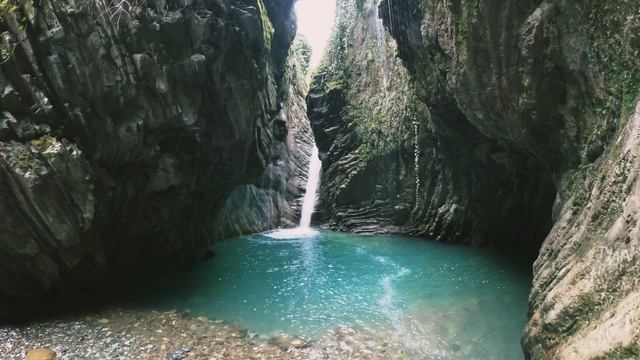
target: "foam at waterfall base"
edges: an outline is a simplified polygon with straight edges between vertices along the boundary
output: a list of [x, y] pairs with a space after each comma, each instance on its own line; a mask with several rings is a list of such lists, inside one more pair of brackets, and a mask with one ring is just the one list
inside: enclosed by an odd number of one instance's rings
[[298, 227], [290, 229], [281, 229], [267, 232], [262, 235], [276, 239], [292, 239], [307, 238], [312, 237], [318, 234], [317, 230], [307, 227]]

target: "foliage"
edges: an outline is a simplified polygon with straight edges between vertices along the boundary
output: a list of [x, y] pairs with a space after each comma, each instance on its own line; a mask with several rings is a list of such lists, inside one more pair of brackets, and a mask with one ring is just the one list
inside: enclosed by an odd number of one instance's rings
[[292, 47], [292, 51], [295, 56], [298, 63], [301, 67], [301, 70], [304, 76], [308, 73], [311, 59], [312, 51], [310, 44], [304, 36], [298, 35], [296, 38]]
[[43, 152], [49, 149], [49, 148], [55, 144], [55, 138], [54, 138], [48, 134], [46, 134], [41, 137], [37, 139], [32, 140], [31, 142], [32, 146], [33, 146], [40, 151]]
[[413, 119], [415, 115], [417, 100], [411, 87], [408, 73], [394, 56], [396, 50], [384, 29], [375, 29], [376, 22], [366, 18], [369, 14], [360, 10], [355, 2], [339, 2], [340, 14], [328, 50], [314, 80], [323, 82], [313, 86], [323, 86], [326, 93], [337, 91], [344, 92], [346, 99], [346, 105], [340, 113], [345, 126], [352, 126], [361, 142], [357, 152], [362, 159], [362, 163], [400, 148], [413, 148]]
[[628, 1], [623, 1], [622, 5], [617, 3], [606, 3], [590, 1], [584, 11], [588, 12], [588, 22], [584, 25], [592, 31], [586, 33], [591, 35], [592, 50], [589, 54], [590, 60], [608, 70], [607, 85], [607, 95], [599, 111], [601, 115], [620, 115], [628, 111], [630, 106], [634, 103], [640, 83], [640, 38], [640, 7]]
[[[19, 45], [19, 40], [13, 38], [9, 31], [0, 32], [0, 64], [7, 62], [13, 55], [15, 48]], [[18, 18], [17, 13], [18, 8], [15, 0], [0, 0], [0, 23], [6, 28], [7, 19], [11, 16], [14, 20]], [[18, 25], [20, 28], [25, 21], [18, 21]], [[17, 29], [21, 31], [23, 29]]]
[[584, 19], [579, 25], [583, 33], [587, 37], [590, 47], [587, 53], [589, 62], [600, 79], [599, 83], [600, 91], [599, 97], [595, 100], [595, 114], [599, 121], [593, 129], [584, 152], [586, 159], [590, 160], [587, 152], [591, 144], [606, 143], [624, 128], [623, 123], [627, 119], [635, 104], [640, 87], [640, 9], [635, 1], [627, 1], [605, 2], [590, 0], [579, 6], [575, 5], [575, 10], [581, 13], [575, 18]]
[[13, 0], [0, 0], [0, 12], [3, 13], [9, 11], [14, 13], [17, 9], [17, 5], [15, 1]]
[[19, 171], [24, 172], [38, 172], [41, 164], [31, 152], [28, 147], [20, 147], [13, 151], [12, 156], [10, 160], [10, 165]]

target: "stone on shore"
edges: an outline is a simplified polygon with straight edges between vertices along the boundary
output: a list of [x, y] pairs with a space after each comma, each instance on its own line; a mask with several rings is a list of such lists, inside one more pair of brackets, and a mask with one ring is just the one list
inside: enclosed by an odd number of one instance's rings
[[28, 352], [25, 358], [25, 360], [56, 360], [56, 352], [50, 349], [42, 348], [44, 349], [35, 349]]

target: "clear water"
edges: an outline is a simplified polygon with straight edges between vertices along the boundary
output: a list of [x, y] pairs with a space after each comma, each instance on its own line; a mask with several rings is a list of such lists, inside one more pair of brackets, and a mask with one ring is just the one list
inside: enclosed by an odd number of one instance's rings
[[162, 283], [153, 285], [152, 296], [146, 297], [146, 305], [163, 309], [190, 309], [194, 314], [235, 322], [252, 331], [267, 335], [283, 332], [313, 338], [339, 325], [357, 326], [386, 332], [408, 347], [422, 354], [439, 354], [445, 358], [458, 359], [522, 359], [519, 341], [526, 320], [527, 300], [531, 277], [527, 264], [482, 250], [394, 236], [363, 237], [335, 232], [318, 231], [314, 236], [301, 239], [277, 240], [264, 235], [253, 235], [221, 242], [214, 248], [215, 258], [199, 265], [189, 272], [163, 279]]

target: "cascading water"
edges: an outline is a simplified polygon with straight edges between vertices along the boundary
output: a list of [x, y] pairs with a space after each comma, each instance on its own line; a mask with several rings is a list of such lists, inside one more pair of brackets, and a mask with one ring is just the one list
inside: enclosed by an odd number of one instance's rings
[[304, 197], [303, 198], [300, 222], [298, 227], [293, 229], [283, 229], [267, 233], [266, 235], [273, 238], [282, 239], [288, 239], [314, 236], [316, 233], [310, 226], [312, 214], [314, 212], [317, 199], [317, 192], [320, 180], [320, 176], [322, 163], [320, 161], [317, 147], [314, 144], [309, 161], [309, 168], [307, 176], [307, 183]]
[[381, 67], [380, 71], [382, 76], [385, 96], [386, 100], [388, 96], [389, 79], [388, 76], [389, 72], [387, 56], [387, 46], [385, 38], [385, 32], [383, 22], [379, 17], [378, 10], [379, 0], [372, 0], [372, 6], [374, 13], [373, 19], [374, 33], [376, 39], [379, 55], [381, 62]]
[[310, 227], [311, 218], [315, 208], [317, 196], [317, 191], [320, 179], [321, 163], [318, 153], [318, 148], [314, 145], [310, 159], [309, 166], [306, 190], [303, 200], [302, 206], [301, 217], [299, 225], [300, 228], [306, 229]]
[[419, 132], [419, 123], [414, 115], [413, 119], [414, 133], [414, 160], [415, 182], [415, 199], [414, 212], [418, 209], [419, 205], [420, 193], [420, 155]]

